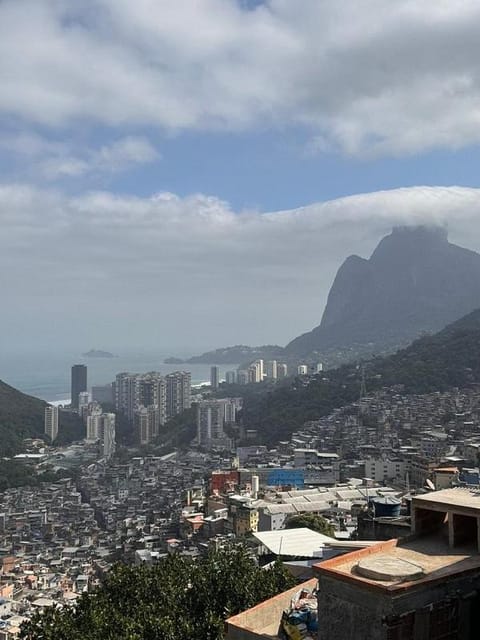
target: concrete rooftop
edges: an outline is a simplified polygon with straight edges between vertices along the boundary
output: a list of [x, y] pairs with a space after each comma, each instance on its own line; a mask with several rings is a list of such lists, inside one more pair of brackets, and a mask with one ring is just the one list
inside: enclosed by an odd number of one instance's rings
[[459, 508], [473, 511], [477, 511], [480, 517], [480, 490], [460, 487], [458, 488], [446, 489], [429, 493], [422, 495], [413, 497], [413, 503], [420, 507], [424, 506], [424, 508], [431, 509], [436, 506], [439, 508], [445, 508], [445, 510]]
[[[473, 546], [450, 548], [447, 539], [442, 535], [403, 541], [392, 540], [342, 556], [333, 558], [315, 566], [316, 573], [333, 574], [335, 578], [348, 582], [352, 582], [370, 588], [390, 591], [423, 585], [427, 582], [442, 580], [453, 575], [480, 568], [480, 555]], [[414, 572], [419, 576], [411, 580], [400, 577], [382, 580], [370, 579], [358, 572], [358, 565], [368, 559], [369, 563], [377, 559], [379, 566], [384, 564], [386, 574], [388, 567], [397, 562], [400, 567], [406, 564], [422, 570]]]

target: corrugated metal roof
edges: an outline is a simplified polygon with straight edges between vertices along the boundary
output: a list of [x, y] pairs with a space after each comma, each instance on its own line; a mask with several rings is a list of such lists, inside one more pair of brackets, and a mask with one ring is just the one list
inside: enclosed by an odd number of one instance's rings
[[292, 505], [299, 513], [304, 512], [315, 512], [326, 511], [330, 509], [331, 507], [329, 503], [321, 501], [314, 502], [308, 502], [296, 503]]
[[266, 513], [273, 515], [283, 513], [296, 513], [296, 510], [293, 504], [271, 504], [263, 508]]
[[299, 528], [297, 529], [288, 529], [276, 531], [258, 532], [253, 534], [255, 538], [272, 552], [277, 555], [303, 557], [322, 557], [322, 550], [325, 543], [332, 541], [332, 538], [306, 528]]

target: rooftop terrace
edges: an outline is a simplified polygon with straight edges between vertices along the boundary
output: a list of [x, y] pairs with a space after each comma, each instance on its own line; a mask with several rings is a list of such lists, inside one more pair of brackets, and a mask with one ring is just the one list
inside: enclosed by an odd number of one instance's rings
[[443, 580], [448, 577], [480, 569], [480, 558], [475, 545], [451, 548], [448, 543], [448, 537], [440, 533], [439, 535], [412, 539], [392, 540], [317, 564], [314, 568], [319, 575], [330, 575], [338, 579], [371, 589], [393, 591], [402, 590]]

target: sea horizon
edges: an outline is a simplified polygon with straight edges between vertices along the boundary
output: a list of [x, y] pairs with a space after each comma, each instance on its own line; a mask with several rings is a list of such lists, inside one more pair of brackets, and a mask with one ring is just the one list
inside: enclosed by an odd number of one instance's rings
[[[86, 357], [74, 352], [30, 352], [2, 354], [0, 358], [0, 380], [24, 393], [34, 396], [51, 403], [64, 404], [70, 400], [70, 374], [72, 364], [85, 364], [87, 368], [87, 387], [90, 392], [92, 386], [104, 385], [113, 382], [117, 374], [124, 371], [135, 373], [145, 373], [151, 371], [157, 371], [164, 374], [180, 370], [191, 371], [193, 385], [199, 385], [210, 380], [210, 364], [165, 364], [164, 360], [172, 355], [171, 351], [148, 349], [132, 349], [123, 351], [112, 351], [117, 356], [112, 358]], [[188, 358], [194, 352], [176, 349], [172, 352], [180, 358]], [[225, 377], [225, 371], [236, 368], [237, 364], [219, 366], [221, 379]]]

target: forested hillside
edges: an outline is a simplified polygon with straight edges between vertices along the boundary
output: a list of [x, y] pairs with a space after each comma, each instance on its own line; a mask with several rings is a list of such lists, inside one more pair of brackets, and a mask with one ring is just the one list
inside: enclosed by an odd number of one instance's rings
[[[47, 403], [42, 400], [25, 394], [5, 383], [0, 380], [0, 456], [8, 456], [13, 455], [21, 451], [22, 439], [27, 437], [42, 436], [44, 429], [44, 410]], [[64, 412], [60, 412], [59, 421], [59, 432], [58, 443], [66, 443], [83, 437], [83, 424], [77, 415]]]
[[[367, 390], [372, 391], [384, 386], [403, 385], [405, 393], [423, 393], [446, 390], [451, 387], [462, 387], [480, 381], [480, 310], [476, 310], [434, 335], [416, 340], [413, 344], [391, 356], [373, 359], [364, 363]], [[307, 384], [301, 379], [296, 379], [287, 387], [276, 388], [264, 394], [248, 394], [245, 401], [244, 422], [248, 428], [258, 429], [259, 433], [271, 443], [286, 438], [306, 421], [313, 420], [326, 415], [336, 408], [356, 400], [360, 396], [361, 368], [358, 364], [345, 366], [324, 373], [313, 378]]]

